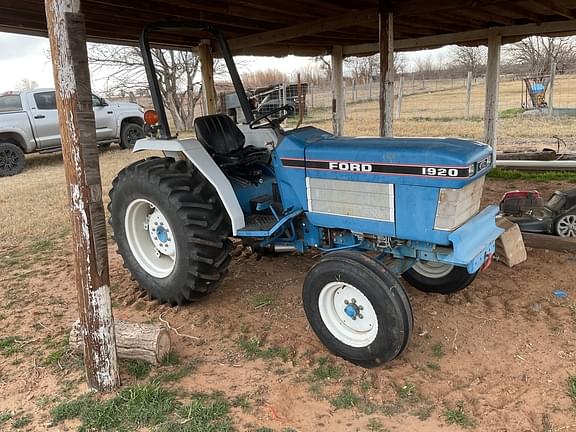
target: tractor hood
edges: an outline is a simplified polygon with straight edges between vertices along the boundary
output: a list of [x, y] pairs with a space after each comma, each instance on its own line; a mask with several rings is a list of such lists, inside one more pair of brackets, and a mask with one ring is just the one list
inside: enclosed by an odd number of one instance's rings
[[388, 182], [394, 177], [394, 183], [427, 184], [427, 185], [461, 187], [479, 177], [485, 175], [492, 165], [492, 149], [487, 145], [476, 141], [452, 138], [408, 138], [354, 137], [338, 137], [317, 128], [307, 127], [288, 132], [283, 139], [281, 155], [283, 165], [306, 169], [306, 176], [333, 177], [369, 181]]

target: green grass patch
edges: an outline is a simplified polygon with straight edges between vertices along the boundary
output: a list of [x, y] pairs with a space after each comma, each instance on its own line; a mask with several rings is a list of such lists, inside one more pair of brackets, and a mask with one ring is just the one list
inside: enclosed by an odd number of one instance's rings
[[271, 293], [259, 293], [254, 295], [249, 298], [249, 303], [256, 309], [258, 309], [269, 306], [274, 306], [275, 302], [275, 296]]
[[488, 178], [506, 180], [524, 180], [536, 182], [563, 181], [572, 183], [576, 183], [576, 172], [554, 171], [524, 171], [512, 169], [501, 168], [497, 167], [492, 170], [488, 173]]
[[8, 411], [2, 411], [4, 412], [0, 412], [0, 425], [4, 424], [5, 423], [10, 420], [13, 416], [13, 413], [12, 413]]
[[567, 382], [567, 388], [568, 394], [574, 403], [576, 404], [576, 375], [573, 375], [568, 377]]
[[145, 378], [149, 373], [151, 369], [151, 365], [148, 363], [141, 360], [135, 360], [132, 359], [128, 360], [123, 360], [120, 365], [123, 366], [130, 375], [139, 380]]
[[73, 400], [61, 403], [51, 410], [52, 422], [59, 423], [68, 419], [78, 418], [81, 422], [80, 431], [109, 431], [132, 430], [142, 427], [158, 425], [167, 421], [169, 415], [175, 411], [178, 405], [173, 393], [154, 384], [146, 384], [126, 388], [112, 398], [107, 400], [97, 399], [94, 394], [85, 395]]
[[413, 398], [416, 394], [416, 387], [414, 384], [406, 382], [402, 387], [398, 388], [397, 392], [398, 396], [402, 399], [408, 399]]
[[339, 409], [353, 408], [357, 406], [360, 401], [360, 397], [354, 393], [350, 386], [346, 386], [337, 394], [335, 398], [331, 399], [331, 403], [334, 408]]
[[379, 419], [375, 418], [371, 418], [368, 422], [368, 431], [373, 432], [386, 432], [387, 430]]
[[12, 422], [12, 428], [15, 429], [21, 429], [25, 427], [31, 423], [33, 418], [31, 414], [25, 414], [25, 415], [15, 418]]
[[521, 108], [508, 108], [510, 109], [506, 109], [499, 112], [499, 118], [512, 118], [520, 116], [525, 111]]
[[443, 357], [445, 354], [444, 349], [442, 343], [438, 342], [432, 346], [432, 353], [434, 357], [439, 358]]
[[34, 253], [32, 254], [37, 254], [49, 252], [53, 248], [54, 244], [54, 241], [50, 239], [40, 239], [42, 240], [37, 240], [32, 243], [29, 248], [30, 252]]
[[181, 361], [177, 353], [173, 351], [170, 351], [169, 353], [165, 355], [163, 359], [161, 361], [161, 366], [172, 366], [179, 365]]
[[234, 430], [232, 420], [229, 415], [229, 403], [218, 393], [210, 395], [194, 395], [189, 403], [181, 406], [177, 408], [176, 413], [179, 419], [169, 421], [155, 429], [158, 432], [231, 432]]
[[458, 425], [463, 428], [468, 428], [474, 426], [474, 422], [468, 415], [464, 410], [464, 406], [463, 401], [458, 401], [455, 408], [451, 409], [446, 409], [443, 413], [446, 423], [450, 424], [454, 424]]
[[440, 369], [440, 365], [438, 363], [434, 362], [428, 362], [426, 365], [428, 368], [434, 371], [439, 371]]
[[0, 338], [0, 353], [5, 356], [10, 356], [22, 350], [18, 344], [18, 340], [16, 336], [7, 336], [9, 337]]
[[54, 350], [48, 354], [44, 361], [45, 365], [56, 366], [61, 365], [65, 358], [70, 354], [69, 339], [69, 335], [65, 335], [60, 342], [56, 342], [56, 343], [52, 340], [49, 341], [48, 346], [50, 348], [54, 348]]
[[165, 383], [176, 382], [189, 375], [196, 370], [198, 364], [198, 360], [192, 360], [173, 370], [169, 370], [161, 372], [155, 377], [154, 376], [153, 382], [158, 383]]
[[312, 372], [311, 377], [312, 381], [337, 380], [343, 376], [343, 371], [341, 367], [337, 365], [334, 365], [332, 361], [325, 357], [318, 358], [318, 365]]
[[246, 359], [251, 360], [258, 358], [265, 359], [269, 359], [267, 360], [278, 358], [285, 362], [289, 361], [291, 355], [289, 350], [285, 347], [274, 346], [266, 348], [263, 348], [263, 341], [259, 338], [255, 336], [248, 338], [242, 338], [238, 340], [238, 345], [243, 352]]

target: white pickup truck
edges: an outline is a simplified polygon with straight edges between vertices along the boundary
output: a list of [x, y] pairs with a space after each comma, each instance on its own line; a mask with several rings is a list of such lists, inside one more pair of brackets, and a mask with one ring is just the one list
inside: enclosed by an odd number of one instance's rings
[[[54, 89], [35, 89], [26, 91], [0, 93], [0, 177], [18, 174], [23, 170], [25, 163], [25, 154], [37, 152], [46, 153], [59, 151], [61, 147], [58, 114]], [[132, 103], [109, 103], [94, 94], [92, 100], [96, 126], [96, 138], [99, 146], [104, 146], [116, 141], [124, 148], [132, 148], [137, 140], [144, 137], [143, 124], [143, 110], [139, 105]]]

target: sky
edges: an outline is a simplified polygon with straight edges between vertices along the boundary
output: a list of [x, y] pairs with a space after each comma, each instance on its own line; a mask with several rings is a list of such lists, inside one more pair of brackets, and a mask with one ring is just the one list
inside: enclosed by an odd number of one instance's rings
[[[48, 38], [20, 35], [0, 32], [0, 92], [14, 90], [22, 79], [29, 79], [37, 82], [40, 87], [53, 87], [53, 74], [51, 64], [49, 60], [49, 47]], [[313, 60], [309, 57], [288, 56], [283, 58], [267, 57], [239, 57], [240, 72], [252, 71], [266, 69], [277, 69], [289, 74], [296, 71]], [[437, 50], [427, 50], [414, 53], [407, 53], [408, 69], [419, 57], [428, 56], [438, 57], [445, 53], [447, 47]], [[100, 77], [93, 77], [92, 87], [95, 92], [103, 91]]]

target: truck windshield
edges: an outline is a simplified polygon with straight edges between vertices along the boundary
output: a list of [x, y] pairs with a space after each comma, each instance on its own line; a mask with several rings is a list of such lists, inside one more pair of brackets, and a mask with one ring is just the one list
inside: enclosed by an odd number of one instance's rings
[[22, 106], [21, 102], [20, 95], [0, 95], [0, 112], [20, 111], [22, 110]]

